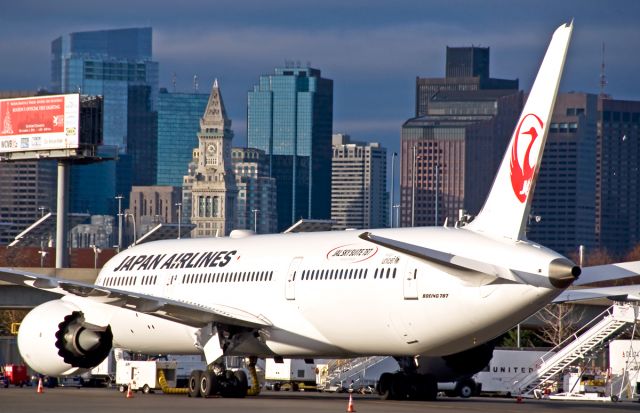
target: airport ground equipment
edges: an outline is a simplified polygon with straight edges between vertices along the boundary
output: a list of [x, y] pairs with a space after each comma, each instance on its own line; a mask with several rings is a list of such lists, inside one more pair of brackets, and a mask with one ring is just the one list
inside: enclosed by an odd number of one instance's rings
[[160, 382], [160, 372], [162, 372], [165, 385], [169, 388], [175, 388], [176, 384], [176, 373], [177, 363], [174, 361], [144, 361], [118, 360], [116, 368], [116, 384], [121, 392], [126, 391], [130, 386], [133, 391], [141, 390], [144, 393], [149, 393], [155, 390], [160, 390], [163, 386]]
[[318, 384], [316, 380], [317, 378], [316, 370], [317, 366], [312, 360], [296, 359], [282, 359], [278, 360], [271, 358], [267, 358], [265, 365], [265, 380], [272, 383], [273, 389], [277, 391], [287, 389], [294, 391], [303, 390], [316, 390]]
[[516, 377], [514, 381], [512, 394], [520, 394], [524, 396], [531, 396], [535, 389], [539, 389], [547, 384], [565, 369], [573, 363], [592, 354], [606, 343], [621, 334], [625, 329], [638, 320], [638, 307], [628, 304], [614, 304], [599, 315], [581, 329], [544, 355], [536, 362], [533, 372]]
[[25, 365], [12, 364], [8, 364], [3, 367], [4, 382], [4, 386], [7, 387], [10, 385], [18, 386], [22, 387], [29, 384], [29, 378], [27, 373], [27, 369]]

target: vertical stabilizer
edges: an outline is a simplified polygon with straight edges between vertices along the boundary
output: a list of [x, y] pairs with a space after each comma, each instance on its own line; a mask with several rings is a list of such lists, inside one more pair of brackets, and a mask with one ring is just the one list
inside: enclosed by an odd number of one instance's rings
[[573, 22], [560, 26], [554, 33], [517, 125], [484, 206], [480, 213], [466, 228], [474, 231], [497, 237], [516, 240], [525, 238], [526, 224], [531, 205], [532, 196], [539, 169], [564, 64], [573, 27]]

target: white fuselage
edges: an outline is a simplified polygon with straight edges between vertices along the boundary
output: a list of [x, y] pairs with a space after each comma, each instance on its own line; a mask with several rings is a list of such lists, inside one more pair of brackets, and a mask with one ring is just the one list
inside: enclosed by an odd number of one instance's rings
[[[96, 283], [112, 288], [172, 299], [186, 303], [207, 306], [223, 305], [250, 313], [272, 324], [264, 333], [265, 344], [273, 354], [291, 357], [302, 356], [345, 357], [359, 355], [439, 355], [450, 354], [470, 348], [494, 338], [534, 312], [558, 294], [562, 290], [512, 282], [477, 272], [461, 273], [357, 238], [363, 230], [298, 234], [253, 235], [238, 239], [224, 238], [158, 241], [130, 248], [110, 260], [102, 270]], [[499, 264], [505, 267], [545, 276], [550, 261], [561, 256], [546, 249], [527, 242], [497, 241], [464, 229], [448, 228], [375, 229], [377, 235], [449, 253]], [[137, 347], [135, 337], [117, 344], [150, 352], [149, 337], [142, 338], [146, 345]], [[134, 312], [136, 320], [143, 324], [158, 318]], [[175, 339], [175, 352], [188, 352], [184, 340]], [[165, 353], [171, 345], [172, 337], [165, 337], [161, 346]], [[185, 330], [182, 338], [197, 329], [176, 324], [177, 329]], [[114, 317], [131, 310], [112, 311]]]

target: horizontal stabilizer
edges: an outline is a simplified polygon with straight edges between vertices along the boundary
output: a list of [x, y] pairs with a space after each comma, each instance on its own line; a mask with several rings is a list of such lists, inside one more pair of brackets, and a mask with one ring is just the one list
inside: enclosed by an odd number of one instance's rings
[[467, 273], [474, 272], [488, 275], [518, 283], [522, 283], [535, 284], [539, 282], [544, 282], [540, 276], [533, 274], [517, 273], [509, 269], [473, 259], [439, 251], [400, 241], [377, 236], [369, 232], [365, 232], [359, 235], [359, 238], [413, 257], [436, 264], [445, 266], [451, 269]]

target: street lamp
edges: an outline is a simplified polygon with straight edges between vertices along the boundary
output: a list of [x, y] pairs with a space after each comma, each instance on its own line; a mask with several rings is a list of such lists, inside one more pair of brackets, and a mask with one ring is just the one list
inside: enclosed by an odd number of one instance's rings
[[394, 204], [393, 204], [395, 196], [395, 158], [396, 158], [398, 154], [394, 151], [392, 155], [391, 166], [391, 188], [390, 205], [390, 209], [389, 214], [390, 212], [389, 226], [392, 227], [394, 226], [393, 217], [393, 210]]
[[[396, 225], [394, 226], [399, 227], [399, 212], [400, 204], [394, 204], [393, 207], [395, 209]], [[393, 220], [393, 215], [392, 218]]]
[[133, 226], [133, 245], [135, 245], [137, 241], [137, 235], [136, 228], [135, 215], [129, 212], [125, 212], [124, 215], [125, 222], [128, 216], [132, 218]]
[[178, 217], [178, 234], [177, 239], [180, 239], [181, 237], [181, 227], [182, 207], [182, 203], [180, 202], [175, 203], [175, 205], [178, 209], [177, 211]]
[[40, 267], [43, 268], [44, 264], [44, 262], [45, 258], [48, 253], [48, 252], [42, 249], [37, 252], [40, 254]]
[[103, 251], [95, 245], [91, 243], [90, 248], [94, 249], [93, 250], [94, 254], [94, 268], [97, 268], [98, 255]]
[[120, 194], [115, 197], [118, 201], [118, 244], [117, 249], [118, 253], [119, 253], [122, 247], [122, 202], [123, 196]]
[[258, 209], [252, 209], [252, 211], [254, 215], [254, 233], [257, 233], [257, 215], [260, 210]]

